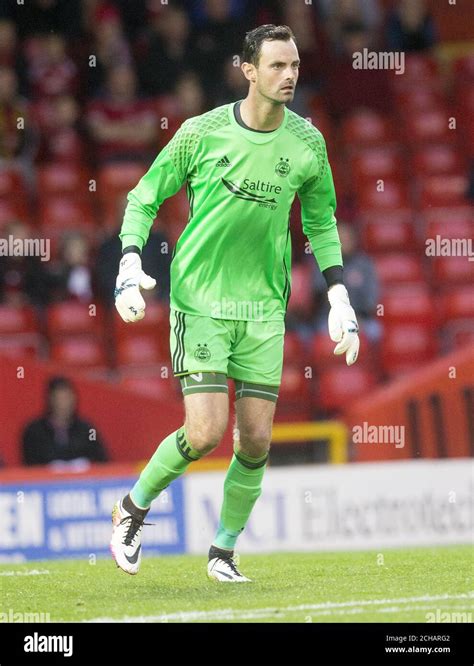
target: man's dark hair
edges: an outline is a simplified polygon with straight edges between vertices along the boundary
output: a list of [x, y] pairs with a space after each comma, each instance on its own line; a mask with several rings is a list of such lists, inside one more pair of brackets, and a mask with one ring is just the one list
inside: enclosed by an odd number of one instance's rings
[[296, 40], [291, 28], [285, 25], [264, 24], [246, 33], [242, 54], [243, 62], [247, 62], [257, 66], [259, 61], [263, 41], [283, 40], [282, 41]]

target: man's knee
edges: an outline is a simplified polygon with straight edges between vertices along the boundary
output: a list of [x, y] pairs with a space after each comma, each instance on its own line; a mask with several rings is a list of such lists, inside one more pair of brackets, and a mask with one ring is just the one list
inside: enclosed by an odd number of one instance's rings
[[203, 455], [208, 454], [218, 446], [224, 434], [227, 425], [222, 421], [218, 422], [209, 420], [205, 422], [195, 423], [186, 421], [185, 426], [187, 440], [191, 447]]
[[272, 428], [264, 424], [257, 423], [251, 426], [247, 426], [244, 430], [238, 428], [236, 434], [237, 434], [240, 448], [248, 455], [257, 458], [269, 452], [271, 442]]

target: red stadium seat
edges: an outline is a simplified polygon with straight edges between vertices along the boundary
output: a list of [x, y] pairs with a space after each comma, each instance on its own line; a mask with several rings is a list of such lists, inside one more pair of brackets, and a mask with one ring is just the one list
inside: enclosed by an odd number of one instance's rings
[[37, 187], [40, 198], [53, 194], [73, 194], [77, 196], [89, 197], [89, 180], [85, 171], [80, 167], [76, 165], [68, 163], [53, 163], [39, 166], [37, 172]]
[[0, 199], [0, 228], [3, 228], [7, 224], [13, 221], [29, 221], [30, 217], [26, 199], [14, 199]]
[[465, 202], [468, 189], [468, 178], [467, 174], [457, 173], [459, 174], [450, 174], [427, 176], [418, 179], [418, 184], [420, 195], [420, 206], [425, 207], [434, 206], [445, 207], [461, 205]]
[[418, 149], [413, 156], [412, 165], [417, 176], [427, 176], [445, 174], [459, 173], [464, 168], [464, 162], [461, 155], [455, 146], [451, 145], [442, 144], [440, 145], [430, 145], [424, 146]]
[[284, 340], [284, 363], [286, 364], [301, 365], [306, 363], [305, 352], [305, 346], [300, 336], [295, 331], [287, 331]]
[[75, 335], [86, 334], [97, 335], [101, 333], [104, 324], [103, 317], [103, 313], [100, 307], [91, 311], [89, 305], [71, 301], [50, 305], [47, 312], [47, 327], [49, 339], [67, 335]]
[[40, 206], [40, 222], [42, 227], [47, 227], [49, 230], [54, 228], [61, 229], [66, 229], [75, 228], [79, 229], [93, 225], [95, 225], [95, 221], [91, 205], [89, 201], [74, 196], [56, 195], [51, 195], [42, 199]]
[[355, 113], [343, 122], [342, 130], [344, 143], [348, 146], [353, 148], [358, 147], [380, 145], [382, 146], [395, 139], [392, 125], [390, 120], [373, 111], [363, 110]]
[[[463, 256], [439, 256], [431, 257], [432, 267], [432, 282], [435, 287], [443, 287], [453, 285], [474, 284], [474, 261], [469, 261], [467, 254]], [[459, 239], [461, 240], [468, 241], [468, 239]], [[465, 249], [469, 250], [467, 244]]]
[[428, 109], [443, 107], [444, 103], [443, 97], [440, 91], [431, 85], [418, 85], [414, 86], [412, 85], [408, 88], [399, 90], [396, 95], [397, 107], [397, 111], [400, 116], [404, 116], [411, 113]]
[[353, 153], [351, 160], [351, 174], [357, 186], [367, 182], [371, 183], [375, 183], [380, 179], [398, 179], [403, 172], [403, 166], [400, 153], [397, 148], [392, 146], [386, 147], [379, 147], [365, 148]]
[[382, 284], [385, 285], [396, 283], [415, 283], [424, 281], [424, 275], [422, 262], [418, 256], [405, 253], [390, 253], [374, 258], [377, 274]]
[[466, 320], [471, 319], [474, 327], [474, 286], [472, 285], [463, 285], [444, 292], [442, 295], [441, 306], [443, 324], [455, 320]]
[[97, 192], [101, 207], [101, 226], [112, 228], [119, 226], [123, 212], [127, 203], [126, 199], [127, 195], [138, 183], [147, 170], [147, 165], [134, 162], [105, 165], [100, 170], [98, 176]]
[[470, 238], [474, 236], [474, 220], [461, 217], [450, 217], [449, 215], [438, 219], [434, 216], [426, 220], [425, 227], [425, 231], [424, 235], [426, 239], [434, 239], [438, 236], [445, 238]]
[[3, 166], [0, 169], [0, 199], [15, 199], [19, 200], [28, 198], [27, 197], [26, 189], [20, 172], [16, 169]]
[[131, 366], [148, 366], [162, 362], [169, 362], [169, 353], [165, 353], [161, 347], [156, 336], [147, 333], [137, 334], [132, 337], [118, 340], [116, 347], [116, 362], [118, 367]]
[[35, 314], [32, 308], [26, 307], [18, 307], [1, 304], [0, 307], [0, 335], [14, 335], [24, 333], [38, 333], [38, 325]]
[[361, 219], [361, 226], [360, 230], [362, 246], [369, 254], [383, 253], [389, 251], [406, 251], [411, 249], [416, 252], [418, 243], [415, 233], [415, 229], [413, 221], [413, 212], [409, 209], [396, 209], [393, 211], [387, 211], [381, 214], [379, 212], [366, 215]]
[[313, 310], [314, 294], [313, 282], [314, 270], [313, 266], [306, 261], [301, 263], [295, 263], [292, 268], [292, 272], [291, 293], [288, 305], [288, 312], [309, 316]]
[[380, 189], [376, 180], [370, 183], [365, 183], [357, 192], [357, 197], [359, 206], [362, 211], [373, 209], [384, 210], [393, 210], [405, 207], [409, 207], [410, 203], [406, 186], [395, 180], [387, 179], [383, 181], [382, 189]]
[[414, 285], [405, 284], [385, 288], [381, 303], [384, 307], [383, 314], [381, 321], [387, 324], [408, 322], [413, 323], [419, 323], [427, 325], [433, 325], [435, 321], [435, 310], [434, 303], [427, 286], [424, 284], [418, 284]]
[[310, 396], [312, 388], [312, 379], [305, 377], [304, 370], [299, 362], [298, 364], [286, 364], [283, 368], [282, 377], [279, 392], [278, 406], [279, 417], [287, 420], [294, 421], [298, 420], [305, 421], [310, 419], [311, 415], [311, 411]]
[[406, 142], [411, 145], [419, 145], [433, 143], [456, 143], [458, 134], [454, 129], [450, 129], [450, 115], [447, 111], [438, 109], [428, 109], [423, 111], [415, 112], [406, 116], [404, 132]]
[[65, 367], [77, 368], [106, 367], [106, 358], [103, 346], [98, 340], [88, 336], [72, 336], [60, 340], [54, 343], [51, 347], [51, 359]]
[[357, 365], [349, 367], [342, 365], [337, 368], [329, 368], [322, 373], [319, 379], [318, 391], [314, 401], [314, 407], [323, 409], [329, 412], [341, 412], [349, 407], [356, 400], [362, 396], [367, 394], [376, 384], [376, 379], [374, 374], [369, 370]]
[[434, 207], [426, 207], [421, 210], [421, 215], [427, 228], [430, 224], [439, 223], [452, 225], [463, 224], [473, 225], [474, 219], [473, 208], [469, 205], [458, 205], [456, 206]]
[[384, 370], [390, 376], [398, 375], [412, 369], [418, 369], [420, 365], [433, 359], [437, 351], [437, 340], [432, 326], [418, 323], [392, 323], [385, 328], [381, 343], [381, 359]]

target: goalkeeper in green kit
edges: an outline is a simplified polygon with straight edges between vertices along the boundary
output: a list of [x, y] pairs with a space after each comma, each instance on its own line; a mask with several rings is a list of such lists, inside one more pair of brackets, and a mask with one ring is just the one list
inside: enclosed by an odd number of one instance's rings
[[287, 26], [262, 25], [245, 35], [242, 70], [249, 83], [248, 97], [186, 120], [130, 194], [120, 234], [123, 251], [115, 292], [117, 310], [127, 323], [143, 319], [146, 306], [139, 289], [152, 289], [156, 281], [142, 271], [140, 254], [161, 203], [187, 183], [190, 210], [188, 222], [176, 245], [171, 265], [170, 340], [173, 374], [180, 378], [185, 406], [185, 422], [178, 430], [169, 434], [160, 444], [129, 494], [116, 503], [112, 513], [113, 529], [111, 549], [117, 565], [129, 574], [137, 574], [141, 559], [141, 531], [151, 502], [192, 464], [217, 447], [227, 427], [229, 411], [227, 378], [235, 380], [236, 435], [232, 460], [226, 474], [219, 525], [209, 552], [207, 576], [221, 582], [248, 582], [233, 560], [235, 542], [244, 528], [261, 491], [262, 479], [268, 458], [273, 420], [282, 370], [286, 307], [290, 296], [291, 242], [289, 227], [290, 209], [296, 193], [301, 202], [303, 228], [328, 286], [330, 338], [336, 343], [335, 354], [345, 354], [348, 366], [356, 361], [359, 348], [358, 325], [344, 285], [341, 251], [335, 216], [336, 199], [323, 136], [312, 124], [285, 107], [293, 98], [298, 78], [299, 58], [294, 36]]

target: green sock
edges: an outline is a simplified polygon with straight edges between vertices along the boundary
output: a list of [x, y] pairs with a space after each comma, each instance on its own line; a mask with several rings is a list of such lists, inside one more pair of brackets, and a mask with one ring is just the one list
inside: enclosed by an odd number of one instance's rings
[[261, 493], [261, 486], [268, 454], [262, 456], [258, 458], [253, 458], [240, 451], [235, 444], [233, 457], [227, 472], [224, 484], [224, 497], [218, 529], [213, 544], [221, 549], [233, 550], [238, 536], [244, 529], [254, 505]]
[[161, 443], [141, 474], [130, 493], [131, 498], [135, 505], [144, 509], [148, 509], [152, 502], [170, 483], [184, 472], [191, 462], [197, 460], [202, 456], [187, 443], [184, 425], [181, 428], [167, 436]]

